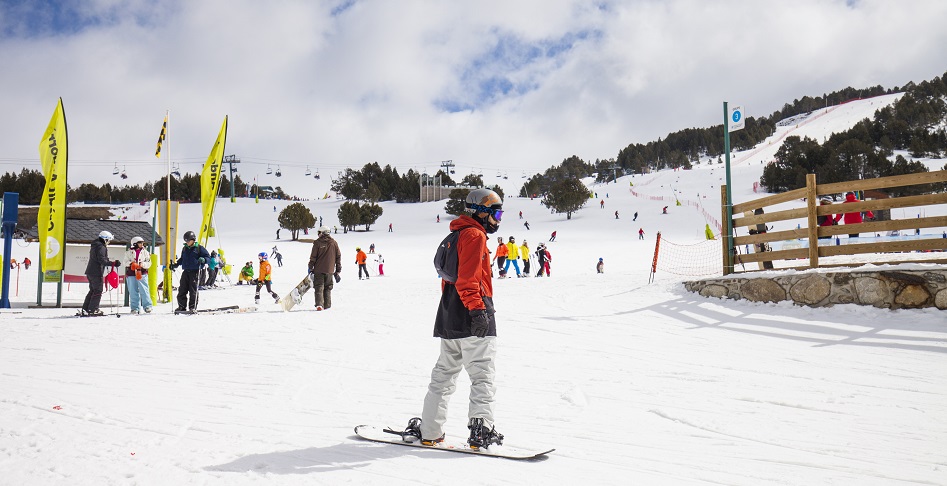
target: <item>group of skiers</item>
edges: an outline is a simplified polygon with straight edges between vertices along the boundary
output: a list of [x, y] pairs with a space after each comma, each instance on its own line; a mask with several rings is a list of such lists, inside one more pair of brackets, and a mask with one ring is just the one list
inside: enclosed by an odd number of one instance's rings
[[[540, 243], [535, 252], [531, 253], [528, 243], [525, 239], [522, 245], [518, 245], [514, 236], [510, 236], [506, 243], [501, 236], [497, 238], [498, 245], [491, 262], [496, 263], [500, 279], [505, 279], [512, 264], [517, 277], [529, 277], [531, 269], [531, 256], [535, 256], [538, 260], [538, 268], [537, 277], [542, 277], [544, 273], [548, 277], [550, 268], [551, 256], [544, 243]], [[520, 271], [519, 260], [523, 260], [523, 272]]]

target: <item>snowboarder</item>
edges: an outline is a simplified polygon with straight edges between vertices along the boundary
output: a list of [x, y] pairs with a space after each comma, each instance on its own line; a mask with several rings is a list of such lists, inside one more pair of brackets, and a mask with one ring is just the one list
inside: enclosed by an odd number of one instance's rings
[[150, 253], [144, 247], [144, 239], [135, 235], [131, 240], [131, 247], [125, 252], [124, 259], [126, 263], [125, 280], [129, 298], [131, 313], [138, 314], [142, 309], [147, 313], [152, 312], [152, 304], [150, 296], [148, 281], [148, 271], [151, 267]]
[[110, 260], [107, 251], [107, 246], [115, 237], [108, 231], [101, 231], [96, 239], [91, 243], [90, 248], [89, 259], [85, 271], [85, 275], [89, 284], [89, 290], [84, 300], [80, 315], [85, 316], [98, 316], [105, 315], [99, 308], [103, 291], [103, 277], [106, 267], [113, 264], [120, 265], [120, 262]]
[[331, 292], [333, 288], [333, 277], [337, 280], [342, 268], [341, 263], [341, 252], [337, 243], [331, 236], [328, 227], [320, 227], [318, 231], [318, 237], [313, 243], [308, 266], [312, 279], [316, 311], [331, 308]]
[[260, 304], [260, 290], [265, 284], [267, 292], [274, 298], [276, 303], [279, 303], [280, 299], [279, 295], [271, 289], [272, 279], [272, 269], [271, 265], [268, 261], [268, 256], [265, 251], [258, 254], [259, 264], [259, 276], [256, 284], [254, 301], [256, 304]]
[[434, 336], [440, 339], [440, 355], [431, 374], [431, 380], [424, 401], [421, 420], [412, 419], [405, 434], [417, 436], [423, 445], [433, 446], [444, 440], [449, 399], [455, 388], [456, 377], [462, 368], [467, 370], [470, 380], [468, 419], [469, 438], [467, 442], [472, 449], [487, 448], [493, 444], [502, 445], [503, 435], [496, 431], [493, 414], [496, 336], [491, 274], [488, 261], [487, 235], [497, 231], [502, 213], [502, 200], [496, 192], [481, 187], [470, 192], [465, 201], [465, 214], [451, 222], [450, 229], [459, 232], [457, 282], [452, 283], [441, 280], [442, 291], [434, 327]]
[[196, 236], [193, 231], [186, 231], [183, 237], [185, 244], [177, 261], [171, 265], [172, 272], [179, 266], [183, 268], [182, 274], [179, 284], [179, 290], [177, 295], [178, 307], [174, 310], [177, 312], [196, 311], [198, 303], [198, 276], [200, 267], [205, 263], [210, 256], [206, 249], [196, 242]]
[[357, 253], [356, 258], [356, 264], [358, 265], [359, 273], [359, 280], [362, 280], [363, 271], [366, 279], [369, 279], [369, 273], [367, 269], [367, 263], [366, 265], [367, 255], [361, 250], [360, 246], [355, 249]]
[[603, 258], [600, 257], [597, 263], [596, 268], [597, 273], [605, 273], [603, 272], [604, 268], [604, 265]]

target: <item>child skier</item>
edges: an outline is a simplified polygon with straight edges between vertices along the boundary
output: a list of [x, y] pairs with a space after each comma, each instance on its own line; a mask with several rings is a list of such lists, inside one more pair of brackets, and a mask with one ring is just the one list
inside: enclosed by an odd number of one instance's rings
[[268, 261], [268, 256], [266, 252], [262, 252], [258, 254], [260, 264], [259, 269], [259, 277], [257, 281], [255, 293], [255, 303], [260, 304], [260, 290], [265, 284], [267, 292], [274, 298], [276, 303], [279, 303], [280, 299], [279, 295], [274, 292], [271, 287], [271, 277], [272, 269], [270, 264]]
[[242, 285], [245, 281], [249, 285], [253, 279], [254, 275], [254, 271], [252, 263], [249, 260], [241, 270], [239, 276], [238, 285]]

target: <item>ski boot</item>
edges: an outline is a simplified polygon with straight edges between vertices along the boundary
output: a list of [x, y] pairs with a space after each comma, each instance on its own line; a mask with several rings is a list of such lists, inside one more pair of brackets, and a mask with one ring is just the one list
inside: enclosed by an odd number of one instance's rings
[[472, 418], [468, 427], [470, 430], [470, 435], [467, 442], [472, 450], [478, 450], [481, 448], [488, 448], [491, 444], [502, 445], [504, 436], [496, 431], [494, 427], [487, 429], [482, 418]]

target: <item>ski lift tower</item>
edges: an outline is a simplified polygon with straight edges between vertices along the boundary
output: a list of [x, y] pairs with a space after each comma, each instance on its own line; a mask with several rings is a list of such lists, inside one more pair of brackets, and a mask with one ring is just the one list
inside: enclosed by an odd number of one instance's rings
[[229, 164], [229, 177], [231, 193], [231, 198], [230, 196], [231, 203], [235, 203], [234, 176], [236, 170], [233, 165], [235, 164], [239, 164], [241, 160], [236, 159], [235, 155], [225, 156], [223, 163], [221, 164]]

